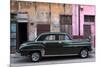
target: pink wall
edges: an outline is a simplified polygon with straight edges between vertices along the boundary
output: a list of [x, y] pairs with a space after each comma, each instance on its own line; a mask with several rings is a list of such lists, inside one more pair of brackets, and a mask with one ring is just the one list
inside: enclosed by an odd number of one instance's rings
[[73, 9], [72, 10], [72, 34], [74, 35], [78, 35], [78, 29], [79, 31], [78, 26], [78, 5], [72, 5]]
[[[84, 21], [84, 15], [95, 15], [96, 11], [95, 12], [96, 7], [92, 5], [80, 5], [81, 6], [79, 7], [84, 9], [80, 10], [80, 35], [84, 35], [84, 31], [83, 27]], [[73, 5], [73, 9], [72, 13], [73, 11], [73, 16], [72, 23], [73, 29], [72, 27], [73, 31], [72, 29], [73, 35], [78, 35], [79, 30], [78, 23], [79, 25], [79, 21], [77, 20], [79, 20], [78, 7], [79, 5]], [[91, 28], [91, 31], [93, 32], [96, 30], [94, 28]], [[90, 27], [95, 27], [93, 25]], [[94, 34], [96, 33], [92, 33]], [[94, 25], [95, 25], [95, 24], [94, 23]]]
[[96, 11], [95, 12], [96, 8], [94, 5], [86, 5], [83, 7], [84, 11], [83, 9], [84, 14], [93, 15], [95, 15]]
[[[84, 12], [85, 11], [80, 11], [80, 35], [84, 35], [84, 31], [83, 33], [84, 30], [83, 28], [84, 20]], [[82, 9], [84, 10], [84, 8]]]
[[[84, 19], [84, 15], [95, 15], [95, 6], [91, 5], [82, 5], [80, 6], [84, 8], [82, 9], [84, 10], [80, 11], [80, 22], [81, 20], [80, 25], [81, 29], [80, 27], [81, 33], [81, 35], [84, 35], [84, 30], [83, 32], [84, 28], [83, 30]], [[91, 28], [91, 32], [94, 32], [95, 29], [92, 28], [94, 25], [95, 24], [91, 24]], [[91, 33], [94, 34], [96, 33]]]

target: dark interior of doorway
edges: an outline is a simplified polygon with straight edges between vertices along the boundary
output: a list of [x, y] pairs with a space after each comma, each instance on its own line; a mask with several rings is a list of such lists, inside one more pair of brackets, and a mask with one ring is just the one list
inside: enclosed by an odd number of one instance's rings
[[19, 44], [21, 44], [27, 41], [27, 23], [18, 23], [18, 38]]

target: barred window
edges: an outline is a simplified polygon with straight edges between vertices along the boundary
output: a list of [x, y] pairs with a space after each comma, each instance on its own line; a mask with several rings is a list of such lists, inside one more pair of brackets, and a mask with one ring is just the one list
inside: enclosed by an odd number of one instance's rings
[[66, 25], [64, 24], [71, 25], [72, 23], [72, 15], [60, 15], [60, 21], [61, 25]]
[[95, 22], [95, 16], [93, 15], [84, 15], [84, 21], [87, 22]]

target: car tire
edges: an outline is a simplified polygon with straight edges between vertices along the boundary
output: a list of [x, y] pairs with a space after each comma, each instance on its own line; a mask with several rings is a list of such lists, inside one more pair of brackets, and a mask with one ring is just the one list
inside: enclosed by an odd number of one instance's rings
[[41, 57], [41, 54], [38, 52], [33, 52], [31, 56], [31, 60], [34, 62], [36, 62], [40, 61]]
[[82, 49], [80, 52], [80, 57], [83, 58], [87, 58], [89, 54], [88, 50], [86, 49]]

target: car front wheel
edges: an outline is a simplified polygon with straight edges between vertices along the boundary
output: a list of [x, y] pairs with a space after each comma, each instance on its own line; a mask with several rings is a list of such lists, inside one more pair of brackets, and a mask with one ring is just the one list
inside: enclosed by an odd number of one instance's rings
[[87, 58], [88, 56], [88, 50], [86, 49], [82, 49], [80, 52], [80, 57], [83, 58]]
[[31, 58], [33, 62], [38, 62], [40, 60], [41, 56], [39, 52], [34, 52], [33, 54], [32, 52]]

